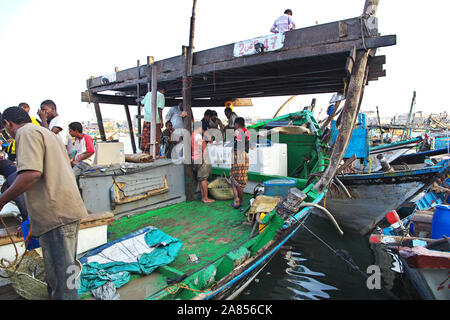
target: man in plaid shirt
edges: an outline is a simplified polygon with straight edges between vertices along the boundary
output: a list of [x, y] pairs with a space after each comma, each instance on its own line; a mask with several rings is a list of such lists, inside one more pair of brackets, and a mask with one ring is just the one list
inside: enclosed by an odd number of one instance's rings
[[282, 33], [288, 31], [294, 30], [295, 28], [295, 24], [293, 20], [292, 19], [292, 10], [288, 9], [287, 9], [282, 16], [279, 17], [274, 23], [270, 30], [270, 32], [275, 33]]

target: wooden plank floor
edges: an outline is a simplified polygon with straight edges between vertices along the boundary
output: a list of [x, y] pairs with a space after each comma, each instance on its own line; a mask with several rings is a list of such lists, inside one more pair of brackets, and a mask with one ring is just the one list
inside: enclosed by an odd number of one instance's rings
[[[183, 244], [182, 250], [175, 261], [169, 265], [184, 273], [199, 268], [214, 261], [230, 250], [245, 242], [249, 237], [251, 230], [251, 225], [247, 222], [247, 218], [243, 212], [230, 207], [231, 201], [219, 201], [209, 204], [204, 204], [198, 200], [193, 202], [187, 202], [148, 212], [144, 214], [120, 219], [108, 228], [108, 241], [112, 241], [147, 226], [155, 226], [167, 234], [180, 240]], [[189, 254], [195, 254], [199, 259], [198, 263], [190, 263]], [[248, 203], [250, 196], [246, 194], [244, 203]]]

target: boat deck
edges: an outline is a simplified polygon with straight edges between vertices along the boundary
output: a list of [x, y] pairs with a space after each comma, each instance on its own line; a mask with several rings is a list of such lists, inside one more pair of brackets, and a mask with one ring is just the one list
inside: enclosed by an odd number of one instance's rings
[[[252, 227], [248, 221], [246, 215], [238, 209], [234, 209], [229, 206], [232, 201], [219, 201], [209, 204], [204, 204], [200, 201], [182, 203], [155, 210], [139, 215], [121, 218], [108, 228], [108, 241], [113, 241], [128, 234], [147, 226], [154, 226], [167, 234], [180, 240], [183, 244], [182, 250], [176, 259], [169, 266], [185, 273], [203, 267], [218, 259], [233, 248], [242, 244], [248, 240]], [[199, 260], [197, 264], [191, 262], [188, 255], [196, 254]], [[246, 205], [251, 195], [244, 195]]]

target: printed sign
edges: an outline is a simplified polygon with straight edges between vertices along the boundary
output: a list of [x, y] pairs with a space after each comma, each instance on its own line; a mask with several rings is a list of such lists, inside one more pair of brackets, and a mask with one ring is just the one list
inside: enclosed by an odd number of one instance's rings
[[262, 52], [266, 52], [275, 51], [283, 48], [285, 36], [284, 33], [277, 33], [279, 34], [274, 34], [262, 37], [256, 38], [235, 43], [234, 48], [234, 57], [238, 57], [257, 54]]

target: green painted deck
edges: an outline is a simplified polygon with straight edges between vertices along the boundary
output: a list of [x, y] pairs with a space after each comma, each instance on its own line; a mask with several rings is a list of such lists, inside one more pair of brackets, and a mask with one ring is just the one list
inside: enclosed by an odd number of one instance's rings
[[[167, 234], [182, 241], [184, 247], [176, 259], [169, 266], [185, 273], [201, 268], [211, 263], [241, 244], [245, 243], [249, 238], [252, 227], [247, 221], [246, 215], [238, 209], [232, 209], [229, 204], [233, 201], [219, 201], [209, 204], [205, 204], [199, 201], [181, 203], [142, 214], [121, 218], [108, 227], [108, 241], [112, 241], [147, 226], [155, 226]], [[192, 263], [189, 258], [189, 254], [195, 254], [199, 259], [198, 263]], [[245, 204], [247, 204], [251, 195], [245, 195]]]

